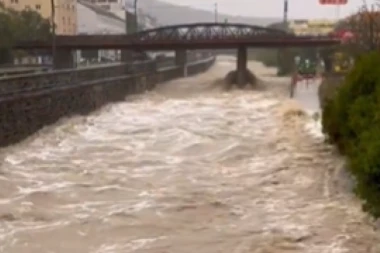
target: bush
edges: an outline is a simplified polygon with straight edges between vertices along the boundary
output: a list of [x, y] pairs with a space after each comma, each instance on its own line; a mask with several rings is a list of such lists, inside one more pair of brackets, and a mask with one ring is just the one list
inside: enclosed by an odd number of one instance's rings
[[376, 217], [380, 217], [380, 109], [380, 55], [377, 51], [361, 56], [357, 61], [353, 69], [345, 79], [343, 84], [339, 87], [335, 96], [324, 105], [322, 120], [324, 133], [328, 136], [329, 140], [336, 145], [341, 152], [347, 156], [349, 169], [356, 179], [357, 183], [355, 191], [364, 201], [363, 208]]

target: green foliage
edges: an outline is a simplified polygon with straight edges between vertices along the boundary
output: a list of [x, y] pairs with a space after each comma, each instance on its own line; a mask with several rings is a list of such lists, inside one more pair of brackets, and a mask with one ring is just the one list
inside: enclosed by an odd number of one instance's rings
[[291, 74], [294, 70], [294, 58], [296, 55], [300, 56], [305, 57], [312, 60], [316, 58], [316, 50], [311, 49], [297, 48], [291, 48], [287, 49], [254, 49], [249, 51], [248, 56], [250, 60], [256, 60], [261, 62], [265, 65], [269, 67], [278, 67], [278, 76], [282, 76]]
[[262, 62], [265, 65], [269, 67], [277, 67], [278, 69], [278, 75], [286, 75], [291, 73], [292, 69], [290, 68], [292, 65], [293, 60], [293, 56], [291, 56], [288, 52], [285, 56], [284, 53], [277, 49], [253, 49], [248, 52], [248, 56], [249, 60], [254, 60]]
[[271, 67], [278, 67], [279, 65], [278, 49], [249, 49], [248, 52], [248, 60], [253, 60], [261, 62], [266, 66]]
[[323, 109], [323, 131], [328, 135], [329, 139], [332, 143], [336, 144], [340, 151], [347, 156], [350, 170], [357, 180], [356, 192], [364, 201], [363, 208], [372, 214], [376, 217], [380, 217], [380, 109], [380, 53], [376, 52], [372, 52], [362, 56], [357, 60], [354, 67], [331, 100], [327, 102]]
[[12, 58], [12, 46], [16, 41], [37, 40], [48, 40], [51, 36], [51, 28], [50, 21], [41, 17], [39, 13], [32, 10], [24, 10], [20, 12], [10, 9], [6, 8], [0, 4], [0, 64], [9, 62]]

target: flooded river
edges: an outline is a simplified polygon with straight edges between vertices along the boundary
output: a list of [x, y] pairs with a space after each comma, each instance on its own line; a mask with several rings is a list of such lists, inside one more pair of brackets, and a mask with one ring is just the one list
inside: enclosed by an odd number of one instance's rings
[[272, 77], [275, 71], [253, 62], [249, 66], [264, 80], [266, 88], [259, 91], [222, 91], [217, 80], [235, 67], [235, 62], [225, 56], [209, 72], [198, 76], [170, 82], [147, 94], [128, 98], [125, 102], [109, 105], [89, 116], [66, 119], [41, 131], [30, 139], [1, 151], [0, 188], [0, 252], [9, 253], [207, 253], [270, 253], [285, 252], [330, 253], [379, 253], [380, 238], [366, 215], [361, 212], [360, 203], [350, 192], [348, 181], [342, 175], [343, 162], [323, 141], [318, 130], [318, 123], [310, 116], [300, 114], [299, 105], [287, 99], [289, 79]]

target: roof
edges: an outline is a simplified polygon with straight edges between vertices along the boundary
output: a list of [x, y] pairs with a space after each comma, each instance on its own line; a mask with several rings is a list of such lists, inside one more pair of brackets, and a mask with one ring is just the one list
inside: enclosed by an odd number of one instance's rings
[[78, 0], [77, 2], [82, 5], [92, 10], [98, 14], [114, 19], [118, 20], [119, 21], [125, 22], [125, 20], [116, 15], [111, 12], [106, 10], [101, 7], [91, 3], [85, 0]]

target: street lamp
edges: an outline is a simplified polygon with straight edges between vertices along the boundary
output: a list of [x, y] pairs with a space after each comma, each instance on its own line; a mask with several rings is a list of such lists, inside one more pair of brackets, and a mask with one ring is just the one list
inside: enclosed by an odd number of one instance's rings
[[[285, 50], [286, 49], [279, 49], [277, 52], [277, 58], [278, 68], [279, 74], [285, 70], [283, 70], [284, 66]], [[283, 13], [283, 29], [286, 33], [287, 32], [288, 22], [288, 0], [284, 0]]]
[[138, 24], [137, 9], [137, 1], [139, 0], [134, 0], [134, 7], [135, 21], [135, 32], [138, 32]]
[[215, 19], [215, 23], [219, 22], [218, 21], [218, 3], [215, 3], [214, 6], [214, 11]]
[[54, 65], [56, 53], [56, 38], [55, 21], [55, 4], [54, 0], [51, 0], [51, 16], [52, 22], [51, 20], [52, 26], [52, 59], [53, 67], [54, 69]]

